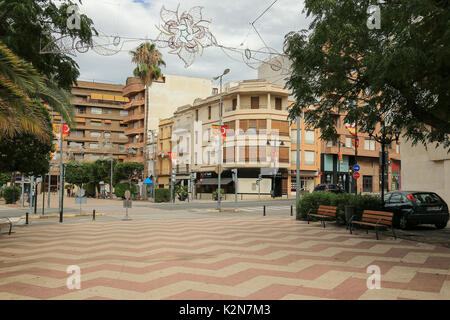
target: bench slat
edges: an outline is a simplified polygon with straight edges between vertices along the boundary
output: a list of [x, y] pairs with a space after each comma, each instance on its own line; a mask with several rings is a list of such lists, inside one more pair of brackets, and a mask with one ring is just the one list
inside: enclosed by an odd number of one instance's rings
[[385, 221], [392, 221], [393, 217], [391, 216], [392, 217], [385, 216], [381, 216], [365, 214], [364, 216], [363, 214], [363, 218], [364, 218], [381, 219]]
[[366, 214], [378, 215], [383, 216], [393, 216], [393, 212], [379, 211], [368, 210], [364, 210], [363, 213], [363, 215]]
[[[357, 224], [371, 226], [375, 227], [376, 225], [375, 223], [371, 223], [359, 221], [352, 221], [353, 224]], [[382, 225], [378, 224], [378, 227], [387, 227], [387, 225]]]

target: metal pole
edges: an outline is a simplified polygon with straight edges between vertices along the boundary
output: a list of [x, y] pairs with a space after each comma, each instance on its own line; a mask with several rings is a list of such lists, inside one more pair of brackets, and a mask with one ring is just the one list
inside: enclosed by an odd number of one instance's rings
[[300, 198], [300, 160], [301, 162], [300, 147], [301, 140], [300, 133], [300, 114], [297, 118], [297, 140], [296, 157], [297, 155], [296, 164], [296, 204], [297, 204]]
[[45, 207], [44, 209], [45, 205], [45, 174], [43, 174], [42, 177], [43, 184], [42, 187], [43, 198], [42, 209], [42, 215], [44, 215]]
[[22, 195], [21, 198], [22, 198], [21, 201], [21, 206], [23, 209], [24, 205], [24, 178], [25, 180], [24, 174], [22, 174], [22, 178], [21, 195]]
[[218, 209], [220, 213], [221, 209], [221, 174], [222, 154], [222, 79], [223, 75], [221, 75], [220, 78], [220, 93], [219, 114], [219, 150], [218, 154], [219, 158], [218, 167], [218, 205], [217, 209]]
[[340, 155], [341, 157], [340, 152], [340, 144], [341, 144], [340, 140], [340, 136], [339, 134], [338, 143], [338, 174], [337, 172], [338, 178], [338, 184], [340, 184]]
[[[358, 142], [359, 144], [358, 139], [357, 128], [357, 124], [355, 121], [355, 164], [357, 164], [357, 158]], [[357, 195], [357, 184], [358, 180], [357, 179], [353, 179], [355, 184], [355, 195]]]
[[47, 208], [50, 208], [50, 201], [51, 185], [51, 167], [49, 168], [48, 181], [48, 194], [47, 199], [48, 197], [47, 202]]
[[110, 174], [111, 172], [110, 181], [110, 198], [112, 201], [113, 197], [112, 195], [113, 191], [113, 158], [111, 158], [111, 170]]
[[63, 119], [61, 115], [60, 139], [60, 194], [59, 213], [60, 217], [59, 218], [59, 222], [62, 223], [63, 221], [63, 207], [64, 187], [64, 179], [63, 152]]
[[30, 209], [30, 213], [34, 212], [33, 211], [34, 199], [33, 193], [34, 195], [34, 176], [31, 177], [29, 192], [30, 196], [29, 195]]
[[34, 214], [38, 213], [37, 212], [37, 206], [38, 190], [37, 186], [38, 184], [36, 180], [34, 188], [35, 192], [34, 199]]
[[381, 143], [382, 150], [381, 157], [381, 197], [382, 209], [384, 206], [384, 182], [385, 164], [385, 149], [384, 138], [382, 138]]
[[237, 171], [236, 169], [235, 182], [235, 211], [239, 210], [238, 209], [238, 204], [237, 200], [238, 201], [237, 197], [238, 181], [237, 175]]

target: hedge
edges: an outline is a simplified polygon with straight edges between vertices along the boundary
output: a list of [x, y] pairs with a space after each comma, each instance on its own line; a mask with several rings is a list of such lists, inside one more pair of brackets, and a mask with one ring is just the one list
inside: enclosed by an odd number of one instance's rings
[[348, 193], [336, 194], [328, 192], [314, 192], [312, 193], [303, 195], [297, 203], [296, 212], [296, 216], [297, 220], [306, 220], [306, 216], [309, 210], [315, 211], [321, 205], [337, 206], [337, 219], [338, 223], [345, 223], [345, 206], [351, 205], [356, 207], [355, 215], [360, 216], [364, 210], [381, 210], [381, 201], [379, 196], [367, 195], [356, 195]]
[[130, 190], [130, 185], [127, 183], [120, 183], [115, 185], [114, 190], [115, 195], [119, 198], [125, 198], [125, 191], [129, 189], [132, 195], [136, 195], [137, 193], [137, 189], [136, 185], [131, 184], [131, 188]]
[[170, 202], [170, 191], [169, 189], [165, 189], [161, 188], [155, 190], [155, 202]]
[[[5, 200], [7, 204], [12, 204], [19, 200], [21, 195], [21, 188], [17, 186], [15, 187], [11, 186], [7, 186], [9, 187], [4, 188], [3, 193], [3, 197]], [[15, 189], [15, 193], [14, 195], [14, 191]]]

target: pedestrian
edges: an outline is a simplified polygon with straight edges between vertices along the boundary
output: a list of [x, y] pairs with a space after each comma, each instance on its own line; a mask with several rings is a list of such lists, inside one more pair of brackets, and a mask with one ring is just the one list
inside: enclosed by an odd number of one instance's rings
[[69, 186], [67, 189], [67, 196], [70, 197], [71, 195], [71, 189]]

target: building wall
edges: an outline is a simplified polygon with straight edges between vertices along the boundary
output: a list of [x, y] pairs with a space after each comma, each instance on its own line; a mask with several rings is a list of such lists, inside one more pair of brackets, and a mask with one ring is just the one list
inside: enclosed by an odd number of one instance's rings
[[166, 119], [161, 119], [159, 123], [158, 144], [157, 169], [156, 167], [157, 177], [157, 187], [169, 188], [170, 184], [170, 177], [172, 166], [172, 161], [169, 153], [172, 152], [172, 134], [173, 118]]
[[203, 98], [211, 95], [213, 87], [210, 79], [173, 75], [164, 75], [165, 81], [163, 82], [154, 82], [149, 89], [149, 100], [148, 127], [152, 130], [158, 128], [158, 123], [159, 119], [163, 119], [171, 117], [178, 107], [183, 105], [190, 104], [197, 98]]
[[442, 147], [437, 148], [431, 144], [426, 151], [424, 146], [420, 144], [413, 146], [409, 141], [404, 141], [401, 151], [402, 163], [402, 189], [406, 191], [430, 191], [435, 192], [440, 196], [450, 205], [450, 154]]

